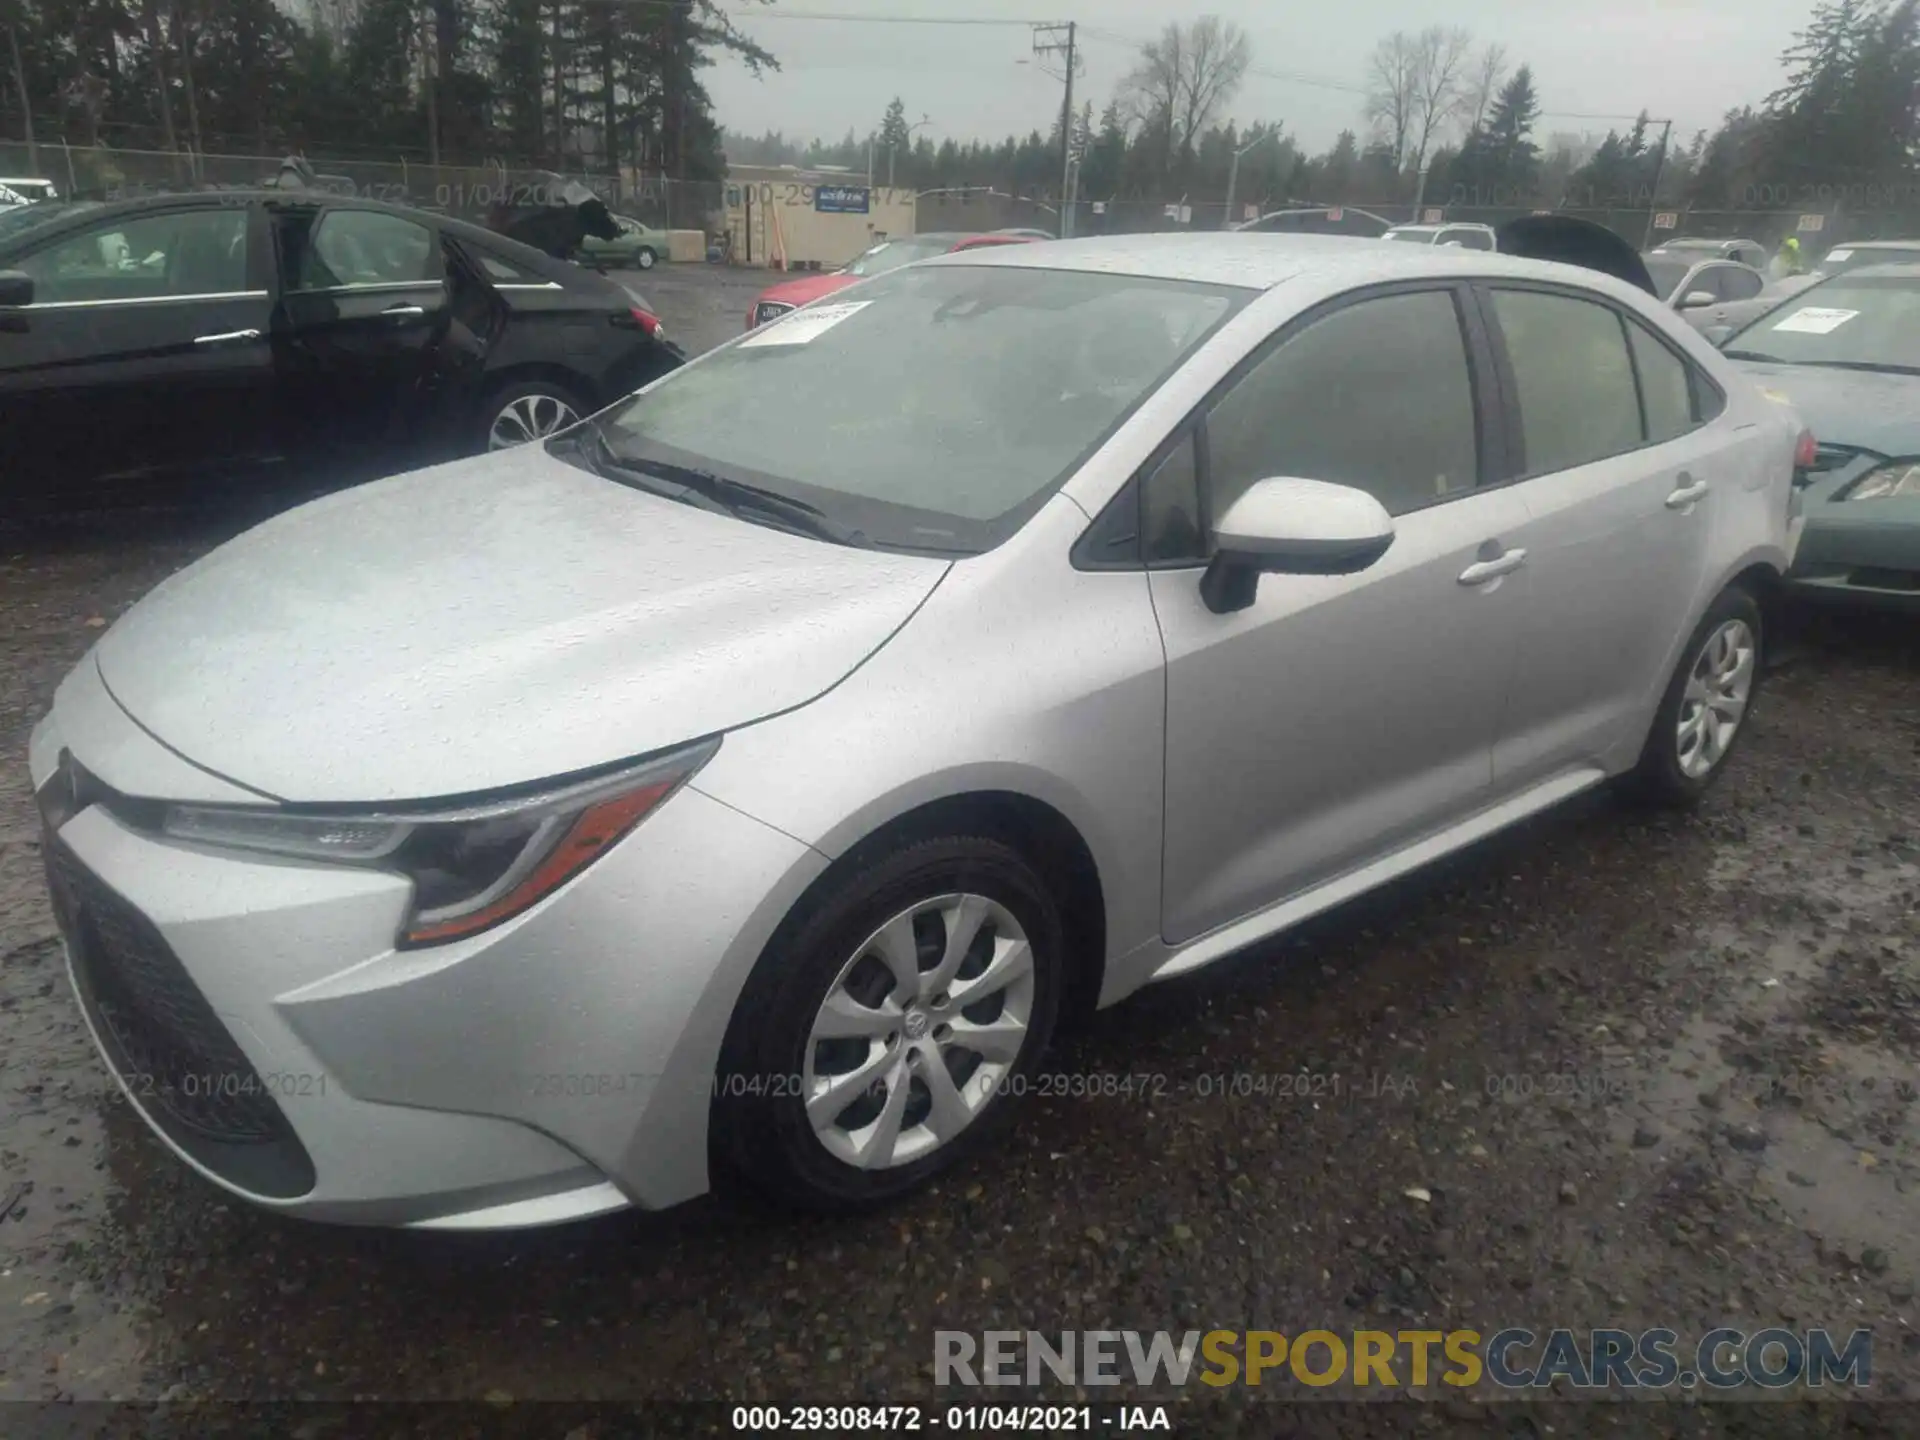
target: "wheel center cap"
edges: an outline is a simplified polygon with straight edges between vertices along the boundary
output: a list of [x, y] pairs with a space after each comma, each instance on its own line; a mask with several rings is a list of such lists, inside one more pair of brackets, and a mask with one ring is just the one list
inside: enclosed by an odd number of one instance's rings
[[931, 1027], [930, 1017], [923, 1011], [916, 1007], [908, 1010], [904, 1016], [903, 1029], [907, 1038], [913, 1040], [925, 1038]]

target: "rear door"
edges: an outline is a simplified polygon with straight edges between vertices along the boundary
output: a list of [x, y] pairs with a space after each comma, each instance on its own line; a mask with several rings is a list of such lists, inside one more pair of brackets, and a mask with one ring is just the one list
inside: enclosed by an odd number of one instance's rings
[[1478, 290], [1511, 405], [1508, 453], [1516, 458], [1512, 487], [1529, 515], [1517, 543], [1527, 551], [1530, 588], [1516, 676], [1495, 757], [1495, 790], [1509, 793], [1560, 773], [1584, 767], [1620, 768], [1639, 753], [1647, 698], [1665, 684], [1668, 659], [1692, 623], [1708, 561], [1718, 490], [1733, 481], [1726, 438], [1709, 422], [1724, 407], [1724, 396], [1652, 327], [1592, 293], [1521, 282], [1488, 283]]
[[431, 453], [435, 418], [441, 408], [441, 347], [448, 332], [450, 287], [440, 236], [424, 218], [365, 208], [292, 206], [277, 210], [273, 226], [282, 288], [273, 331], [273, 358], [281, 381], [282, 423], [301, 453], [348, 478], [358, 474], [398, 471]]
[[8, 260], [36, 282], [33, 304], [7, 314], [0, 351], [0, 472], [8, 499], [34, 494], [73, 499], [87, 489], [135, 490], [197, 482], [217, 470], [259, 460], [274, 448], [270, 424], [273, 372], [266, 336], [270, 306], [260, 213], [246, 204], [203, 203], [123, 214], [58, 234]]

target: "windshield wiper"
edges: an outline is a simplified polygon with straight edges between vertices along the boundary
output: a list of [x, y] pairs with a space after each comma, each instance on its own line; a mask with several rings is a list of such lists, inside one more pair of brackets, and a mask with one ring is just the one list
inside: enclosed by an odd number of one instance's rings
[[731, 513], [730, 508], [712, 497], [695, 491], [683, 484], [661, 484], [661, 479], [622, 460], [611, 448], [597, 425], [589, 419], [568, 435], [550, 443], [566, 447], [579, 455], [592, 472], [602, 477], [661, 497], [680, 501], [717, 513]]
[[1720, 353], [1727, 358], [1733, 359], [1782, 364], [1789, 364], [1798, 363], [1776, 356], [1748, 350], [1724, 350]]
[[1828, 359], [1826, 360], [1810, 360], [1802, 363], [1819, 366], [1853, 370], [1912, 375], [1920, 375], [1920, 366], [1906, 365], [1893, 362], [1881, 362]]
[[700, 495], [737, 515], [750, 510], [777, 520], [801, 533], [842, 545], [864, 547], [868, 540], [863, 531], [837, 523], [810, 503], [699, 468], [650, 459], [634, 459], [615, 455], [615, 462], [625, 469], [634, 470], [683, 485], [687, 492]]

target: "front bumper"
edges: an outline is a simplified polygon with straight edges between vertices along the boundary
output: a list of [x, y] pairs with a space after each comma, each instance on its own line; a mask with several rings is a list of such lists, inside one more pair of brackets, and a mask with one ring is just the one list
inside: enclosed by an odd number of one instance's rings
[[[630, 1205], [659, 1209], [706, 1189], [706, 1125], [717, 1052], [741, 985], [780, 917], [826, 862], [803, 844], [686, 787], [594, 865], [517, 919], [465, 941], [425, 950], [393, 950], [411, 888], [399, 875], [223, 852], [155, 837], [95, 803], [70, 817], [46, 843], [72, 979], [91, 1033], [132, 1105], [174, 1154], [214, 1183], [263, 1206], [323, 1221], [447, 1228], [508, 1228], [574, 1219]], [[60, 707], [34, 733], [31, 755], [37, 791], [68, 744]], [[75, 732], [111, 728], [96, 711]]]
[[1813, 602], [1920, 610], [1920, 499], [1849, 501], [1837, 498], [1884, 461], [1868, 452], [1843, 452], [1804, 490], [1805, 532], [1787, 579], [1794, 595]]

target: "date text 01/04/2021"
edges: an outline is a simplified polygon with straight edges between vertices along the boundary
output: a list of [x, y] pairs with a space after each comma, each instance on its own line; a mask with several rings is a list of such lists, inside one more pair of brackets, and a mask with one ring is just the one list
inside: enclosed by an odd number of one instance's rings
[[876, 1432], [939, 1430], [953, 1433], [1027, 1431], [1052, 1434], [1149, 1431], [1168, 1432], [1173, 1429], [1164, 1406], [1120, 1405], [1108, 1406], [1008, 1405], [961, 1405], [929, 1410], [916, 1405], [733, 1406], [730, 1428], [739, 1432], [871, 1431]]

